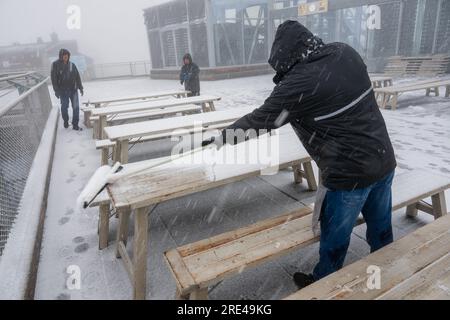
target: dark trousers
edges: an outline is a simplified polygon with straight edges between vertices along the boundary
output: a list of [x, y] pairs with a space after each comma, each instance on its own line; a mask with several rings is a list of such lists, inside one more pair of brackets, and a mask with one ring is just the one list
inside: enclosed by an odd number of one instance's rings
[[342, 268], [349, 244], [352, 231], [359, 214], [362, 213], [367, 226], [366, 238], [372, 252], [373, 252], [392, 242], [393, 238], [391, 218], [392, 214], [392, 203], [391, 188], [394, 172], [384, 178], [368, 187], [349, 191], [327, 191], [322, 207], [320, 219], [321, 236], [320, 237], [320, 259], [313, 272], [314, 279], [318, 280]]
[[72, 106], [73, 113], [72, 120], [72, 125], [76, 127], [77, 125], [78, 127], [79, 119], [79, 104], [78, 91], [69, 92], [65, 91], [67, 92], [62, 92], [60, 96], [61, 106], [61, 111], [63, 120], [68, 123], [69, 121], [69, 113], [68, 115], [69, 102], [71, 102]]

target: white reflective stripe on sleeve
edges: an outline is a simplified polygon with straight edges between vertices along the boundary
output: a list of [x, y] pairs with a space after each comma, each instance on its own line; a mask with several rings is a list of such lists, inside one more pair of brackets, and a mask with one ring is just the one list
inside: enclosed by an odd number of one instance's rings
[[315, 121], [318, 121], [333, 117], [349, 109], [358, 103], [370, 93], [373, 89], [371, 86], [367, 91], [366, 91], [359, 97], [351, 103], [348, 105], [332, 113], [322, 116], [314, 118]]

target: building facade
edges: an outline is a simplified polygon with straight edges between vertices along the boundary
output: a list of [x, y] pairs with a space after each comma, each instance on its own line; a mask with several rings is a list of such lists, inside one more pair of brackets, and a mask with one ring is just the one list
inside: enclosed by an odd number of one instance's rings
[[[152, 73], [156, 78], [171, 74], [181, 66], [183, 54], [191, 52], [195, 60], [203, 69], [212, 74], [227, 74], [234, 71], [238, 74], [252, 74], [267, 69], [267, 61], [274, 35], [279, 24], [288, 19], [300, 21], [326, 42], [338, 41], [348, 43], [360, 52], [372, 71], [381, 71], [385, 58], [398, 55], [411, 56], [450, 53], [450, 1], [442, 0], [327, 0], [318, 1], [296, 0], [175, 0], [144, 10], [152, 65]], [[305, 5], [316, 7], [325, 6], [313, 15], [304, 11]]]

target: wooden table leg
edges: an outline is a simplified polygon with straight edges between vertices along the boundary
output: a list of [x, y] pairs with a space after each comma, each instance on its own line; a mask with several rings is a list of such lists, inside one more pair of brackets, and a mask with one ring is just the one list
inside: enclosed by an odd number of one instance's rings
[[119, 248], [121, 244], [121, 243], [126, 247], [128, 236], [129, 221], [131, 212], [127, 208], [127, 210], [123, 209], [123, 210], [118, 211], [119, 217], [119, 225], [117, 230], [116, 243], [116, 256], [117, 258], [121, 258], [121, 256]]
[[93, 130], [92, 133], [94, 141], [95, 140], [96, 140], [100, 139], [99, 134], [98, 124], [98, 120], [96, 121], [94, 121], [92, 126]]
[[418, 210], [417, 205], [415, 202], [414, 204], [407, 206], [406, 213], [407, 216], [410, 217], [414, 218], [415, 217], [418, 215]]
[[398, 93], [394, 93], [392, 96], [391, 108], [395, 111], [397, 109], [398, 97]]
[[204, 288], [196, 290], [191, 293], [190, 292], [189, 299], [192, 300], [208, 300], [208, 288]]
[[101, 250], [107, 247], [108, 246], [109, 226], [109, 211], [110, 207], [109, 203], [107, 204], [101, 204], [99, 208], [99, 250]]
[[210, 103], [209, 101], [209, 105], [210, 113], [212, 111], [216, 111], [215, 106], [213, 101], [211, 101]]
[[388, 94], [383, 92], [382, 95], [381, 107], [382, 109], [386, 109], [387, 100], [389, 96]]
[[117, 161], [123, 164], [129, 163], [128, 162], [128, 151], [129, 141], [127, 140], [123, 140], [119, 141], [116, 141], [115, 156], [114, 162], [115, 161]]
[[101, 150], [101, 165], [108, 165], [109, 161], [109, 147], [103, 147]]
[[99, 115], [98, 126], [98, 135], [97, 133], [98, 139], [105, 139], [104, 129], [106, 126], [106, 116], [102, 115], [100, 117]]
[[314, 176], [313, 167], [312, 169], [312, 164], [310, 161], [308, 162], [303, 163], [304, 173], [305, 171], [305, 177], [307, 181], [309, 189], [312, 191], [316, 191], [317, 189], [317, 184], [316, 180]]
[[146, 295], [146, 284], [147, 262], [148, 240], [148, 220], [147, 209], [149, 209], [145, 207], [137, 210], [135, 214], [135, 231], [133, 247], [133, 274], [134, 278], [133, 285], [133, 298], [141, 300], [145, 299]]
[[445, 190], [441, 192], [432, 196], [432, 203], [433, 211], [435, 218], [436, 219], [441, 217], [447, 214], [446, 202], [445, 197]]
[[297, 164], [299, 165], [295, 165], [292, 167], [294, 175], [294, 180], [296, 184], [298, 184], [302, 183], [303, 177], [302, 171], [301, 168], [301, 164]]
[[445, 98], [446, 97], [450, 97], [450, 86], [446, 86]]

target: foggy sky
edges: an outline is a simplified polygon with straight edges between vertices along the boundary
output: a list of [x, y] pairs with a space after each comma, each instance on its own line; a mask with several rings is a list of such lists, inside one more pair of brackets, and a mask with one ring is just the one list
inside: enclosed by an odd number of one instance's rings
[[[143, 15], [143, 9], [167, 0], [0, 0], [0, 46], [9, 45], [14, 42], [25, 43], [34, 43], [39, 36], [45, 41], [50, 41], [50, 33], [56, 32], [61, 40], [74, 39], [78, 41], [78, 48], [80, 52], [93, 58], [95, 63], [102, 63], [144, 60], [149, 60], [149, 50]], [[69, 16], [66, 12], [69, 5], [78, 5], [81, 10], [81, 30], [69, 30], [66, 24]]]

